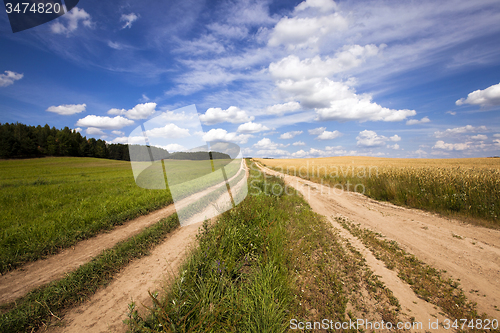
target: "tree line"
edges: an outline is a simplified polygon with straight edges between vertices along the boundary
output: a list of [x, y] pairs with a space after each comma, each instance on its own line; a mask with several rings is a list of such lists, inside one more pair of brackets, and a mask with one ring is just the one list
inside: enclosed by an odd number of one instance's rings
[[[47, 124], [44, 126], [30, 126], [19, 123], [6, 124], [0, 124], [0, 158], [25, 158], [49, 156], [58, 156], [91, 157], [130, 161], [129, 145], [125, 144], [110, 144], [103, 140], [92, 138], [88, 139], [75, 130], [72, 130], [67, 127], [60, 129], [52, 128]], [[166, 150], [161, 148], [131, 145], [134, 152], [134, 161], [138, 157], [142, 160], [149, 161], [151, 156], [155, 159], [180, 159], [199, 160], [210, 159], [209, 155], [205, 152], [180, 152], [171, 154]], [[229, 155], [213, 152], [210, 158], [217, 159], [229, 159]]]

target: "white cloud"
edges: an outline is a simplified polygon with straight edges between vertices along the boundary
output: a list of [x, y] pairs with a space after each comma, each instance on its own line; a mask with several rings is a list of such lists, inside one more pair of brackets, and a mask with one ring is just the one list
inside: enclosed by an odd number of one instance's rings
[[[74, 7], [71, 11], [62, 16], [59, 20], [51, 25], [51, 29], [53, 33], [58, 34], [68, 34], [76, 30], [80, 21], [82, 21], [83, 25], [90, 28], [93, 24], [90, 15], [83, 9], [79, 9], [78, 7]], [[65, 20], [67, 24], [66, 26], [60, 22], [61, 20]]]
[[86, 134], [89, 135], [103, 136], [107, 134], [99, 128], [91, 127], [90, 127], [86, 129]]
[[121, 131], [114, 130], [113, 129], [112, 134], [119, 136], [124, 136], [125, 134], [125, 133]]
[[75, 126], [90, 127], [94, 127], [104, 129], [120, 129], [127, 126], [134, 124], [134, 121], [127, 119], [123, 117], [119, 116], [112, 118], [108, 117], [104, 117], [93, 115], [89, 115], [84, 118], [78, 120]]
[[122, 14], [120, 21], [124, 21], [125, 23], [125, 25], [121, 28], [123, 29], [128, 28], [126, 27], [131, 28], [133, 22], [137, 20], [138, 18], [138, 16], [136, 14], [132, 13], [128, 14]]
[[268, 114], [277, 115], [281, 115], [289, 112], [293, 112], [298, 110], [301, 108], [299, 103], [294, 101], [290, 102], [289, 102], [282, 104], [278, 104], [271, 106], [267, 108], [267, 112]]
[[5, 87], [13, 84], [14, 82], [23, 78], [24, 74], [20, 74], [15, 72], [9, 71], [5, 71], [6, 74], [0, 74], [0, 87]]
[[220, 108], [209, 108], [205, 114], [199, 116], [200, 120], [204, 123], [208, 125], [213, 125], [219, 123], [225, 122], [236, 123], [242, 123], [252, 121], [256, 118], [255, 117], [247, 115], [246, 111], [242, 110], [234, 106], [230, 106], [227, 110], [223, 110]]
[[269, 138], [263, 138], [255, 144], [254, 143], [253, 147], [258, 149], [273, 150], [278, 148], [287, 147], [288, 145], [277, 143], [272, 142]]
[[217, 35], [228, 38], [242, 39], [248, 35], [248, 30], [246, 27], [230, 25], [226, 24], [215, 23], [207, 25], [207, 28]]
[[81, 133], [83, 129], [79, 127], [78, 127], [73, 130], [79, 133]]
[[334, 131], [325, 131], [319, 135], [316, 139], [319, 140], [329, 140], [334, 139], [341, 136], [343, 134], [336, 130]]
[[187, 129], [181, 128], [174, 124], [170, 123], [171, 124], [166, 124], [165, 126], [148, 130], [147, 129], [145, 133], [147, 137], [162, 138], [180, 138], [189, 137], [190, 135], [189, 130]]
[[487, 136], [482, 134], [477, 134], [479, 135], [471, 136], [471, 139], [476, 140], [481, 140], [483, 141], [488, 139], [488, 137]]
[[174, 144], [169, 144], [165, 146], [157, 146], [157, 147], [165, 149], [169, 152], [175, 152], [182, 151], [186, 151], [186, 148], [183, 146], [182, 145], [173, 143]]
[[308, 129], [308, 133], [311, 135], [319, 135], [323, 133], [326, 129], [326, 127], [320, 127], [318, 128], [313, 129], [309, 130]]
[[261, 149], [256, 152], [257, 155], [264, 157], [285, 157], [290, 155], [291, 154], [287, 151], [280, 149]]
[[111, 115], [122, 115], [128, 118], [133, 119], [145, 119], [154, 114], [156, 110], [155, 109], [158, 104], [151, 102], [150, 103], [138, 104], [133, 108], [128, 110], [122, 109], [118, 109], [114, 108], [109, 110], [107, 113]]
[[56, 113], [60, 115], [72, 115], [78, 113], [84, 112], [86, 109], [86, 104], [79, 104], [75, 105], [75, 104], [71, 105], [67, 104], [69, 105], [51, 106], [45, 111]]
[[428, 153], [422, 149], [418, 149], [418, 150], [412, 152], [412, 154], [416, 155], [420, 157], [426, 156]]
[[296, 141], [298, 142], [295, 142], [291, 145], [296, 146], [303, 146], [307, 145], [305, 143], [301, 141]]
[[401, 141], [401, 137], [397, 136], [399, 135], [393, 135], [395, 136], [391, 136], [389, 139], [390, 141], [397, 142]]
[[371, 147], [380, 147], [385, 145], [387, 141], [398, 141], [399, 136], [396, 135], [390, 138], [388, 138], [384, 136], [379, 135], [375, 132], [370, 130], [365, 130], [361, 132], [360, 132], [358, 136], [356, 137], [357, 141], [357, 146], [362, 147], [370, 148]]
[[436, 138], [439, 138], [453, 136], [466, 133], [484, 132], [488, 130], [485, 126], [481, 126], [475, 127], [471, 125], [466, 125], [466, 126], [454, 128], [452, 129], [447, 129], [443, 132], [437, 131], [434, 133]]
[[203, 140], [208, 141], [206, 142], [219, 141], [228, 141], [243, 144], [247, 143], [249, 138], [253, 137], [253, 135], [249, 134], [244, 134], [228, 133], [226, 130], [219, 128], [215, 129], [212, 129], [206, 133], [203, 134]]
[[496, 139], [494, 140], [493, 141], [493, 142], [495, 146], [499, 146], [500, 148], [500, 139]]
[[406, 119], [407, 117], [416, 115], [416, 111], [412, 110], [396, 110], [383, 107], [371, 101], [372, 96], [368, 94], [359, 95], [350, 87], [345, 83], [333, 81], [327, 78], [313, 78], [311, 79], [296, 81], [290, 79], [278, 81], [277, 84], [278, 88], [284, 92], [291, 95], [295, 99], [300, 100], [302, 106], [306, 108], [315, 108], [319, 121], [346, 121], [355, 120], [363, 122], [366, 121], [400, 121]]
[[427, 117], [423, 117], [423, 118], [419, 120], [415, 119], [411, 119], [406, 122], [406, 125], [413, 125], [426, 123], [430, 122], [430, 119]]
[[348, 26], [348, 21], [343, 17], [337, 13], [314, 17], [284, 17], [278, 22], [271, 33], [268, 45], [272, 47], [284, 45], [290, 50], [312, 47], [316, 47], [319, 41], [324, 37], [328, 37], [337, 32], [346, 30]]
[[494, 134], [493, 137], [495, 137], [500, 138], [500, 133], [496, 134]]
[[452, 151], [450, 150], [460, 151], [464, 150], [469, 149], [469, 143], [458, 143], [454, 144], [450, 143], [445, 143], [444, 141], [440, 140], [436, 142], [436, 144], [431, 148], [436, 149], [438, 149]]
[[144, 136], [138, 136], [128, 137], [124, 136], [122, 137], [118, 137], [109, 142], [112, 143], [119, 144], [117, 143], [124, 144], [142, 144], [142, 146], [145, 142], [145, 140]]
[[312, 58], [307, 58], [301, 61], [297, 56], [293, 55], [288, 56], [275, 63], [269, 64], [269, 70], [273, 78], [283, 80], [283, 79], [304, 80], [312, 78], [327, 77], [335, 73], [339, 73], [361, 65], [367, 58], [375, 56], [386, 46], [383, 43], [379, 48], [375, 45], [371, 44], [366, 46], [354, 45], [347, 45], [342, 48], [342, 51], [337, 52], [333, 58], [327, 57], [323, 61], [319, 55]]
[[454, 116], [455, 114], [456, 116], [456, 112], [452, 111], [447, 111], [446, 114], [449, 114]]
[[302, 131], [289, 131], [291, 132], [282, 133], [284, 134], [280, 135], [280, 139], [291, 139], [298, 135], [302, 134], [304, 132]]
[[255, 133], [263, 131], [269, 130], [269, 128], [259, 123], [248, 122], [243, 124], [242, 124], [238, 127], [237, 132], [242, 133]]
[[108, 41], [108, 43], [107, 43], [109, 47], [114, 49], [119, 50], [123, 49], [123, 45], [117, 42]]
[[309, 8], [312, 8], [320, 10], [322, 12], [328, 12], [339, 9], [337, 5], [334, 1], [330, 0], [307, 0], [300, 3], [300, 4], [295, 7], [295, 11], [298, 12], [303, 11]]
[[471, 93], [469, 93], [467, 98], [463, 98], [456, 101], [456, 105], [461, 105], [466, 104], [486, 106], [491, 106], [500, 105], [500, 82], [487, 88], [483, 90], [477, 90]]
[[399, 150], [400, 146], [397, 144], [393, 144], [395, 145], [387, 145], [387, 149], [388, 148], [396, 150]]

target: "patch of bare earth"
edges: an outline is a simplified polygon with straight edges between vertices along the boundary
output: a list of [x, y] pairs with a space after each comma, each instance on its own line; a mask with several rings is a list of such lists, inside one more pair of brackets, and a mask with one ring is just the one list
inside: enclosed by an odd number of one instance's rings
[[69, 310], [62, 317], [62, 321], [54, 320], [50, 326], [42, 328], [41, 331], [56, 332], [126, 332], [127, 326], [122, 322], [127, 318], [128, 310], [127, 305], [133, 301], [140, 307], [152, 305], [148, 292], [153, 293], [160, 290], [176, 276], [180, 266], [194, 244], [200, 223], [198, 223], [176, 229], [165, 241], [153, 249], [150, 255], [131, 262], [127, 267], [123, 269], [107, 287], [100, 290], [86, 302]]
[[430, 319], [439, 318], [441, 310], [417, 297], [411, 289], [409, 285], [400, 280], [395, 272], [390, 270], [365, 247], [362, 242], [340, 226], [333, 217], [342, 215], [359, 224], [361, 228], [366, 228], [384, 235], [387, 239], [396, 241], [406, 251], [415, 255], [430, 266], [447, 271], [445, 275], [459, 281], [468, 298], [477, 303], [478, 313], [484, 313], [493, 318], [500, 318], [500, 312], [495, 308], [500, 302], [500, 231], [465, 224], [456, 220], [439, 217], [430, 213], [414, 209], [409, 209], [370, 199], [358, 193], [333, 191], [331, 188], [296, 177], [282, 174], [264, 167], [266, 173], [284, 177], [285, 182], [301, 192], [314, 211], [329, 218], [333, 225], [357, 250], [363, 254], [370, 268], [394, 294], [401, 304], [404, 312], [425, 324]]

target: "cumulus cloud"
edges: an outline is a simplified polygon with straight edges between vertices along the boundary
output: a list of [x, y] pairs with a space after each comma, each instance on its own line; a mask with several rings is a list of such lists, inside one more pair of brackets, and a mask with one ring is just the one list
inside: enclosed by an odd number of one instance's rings
[[285, 46], [290, 50], [312, 47], [316, 47], [318, 41], [325, 37], [337, 32], [346, 30], [348, 26], [348, 20], [337, 13], [333, 13], [328, 15], [308, 17], [284, 17], [278, 22], [272, 31], [268, 43], [269, 46], [274, 47], [281, 45]]
[[174, 143], [163, 146], [157, 146], [157, 147], [165, 149], [169, 152], [175, 152], [182, 151], [186, 151], [186, 148], [179, 144]]
[[75, 132], [81, 133], [83, 129], [79, 127], [76, 128], [72, 130], [76, 131]]
[[124, 21], [125, 23], [122, 29], [129, 28], [131, 28], [133, 22], [137, 20], [138, 18], [138, 16], [136, 14], [132, 13], [128, 14], [122, 14], [120, 21]]
[[329, 140], [334, 139], [341, 136], [343, 134], [336, 130], [332, 131], [327, 131], [325, 130], [315, 139], [320, 140]]
[[456, 101], [456, 105], [461, 105], [466, 104], [486, 106], [493, 106], [500, 105], [500, 82], [487, 88], [483, 90], [477, 90], [471, 93], [469, 93], [467, 98], [463, 98]]
[[320, 127], [318, 128], [313, 129], [309, 130], [308, 129], [308, 133], [311, 135], [319, 135], [323, 133], [326, 129], [326, 127]]
[[[386, 136], [379, 135], [375, 132], [370, 130], [365, 130], [360, 132], [358, 136], [356, 137], [357, 141], [357, 146], [366, 148], [379, 147], [384, 146], [387, 141], [391, 141], [396, 142], [402, 140], [397, 134], [389, 138], [385, 137]], [[396, 144], [390, 147], [397, 150], [400, 146]]]
[[298, 142], [295, 142], [291, 145], [296, 146], [303, 146], [307, 145], [305, 143], [301, 141], [296, 141]]
[[448, 143], [443, 142], [445, 141], [440, 140], [436, 142], [436, 143], [433, 147], [433, 149], [438, 149], [452, 151], [452, 150], [459, 151], [465, 150], [469, 148], [469, 143], [454, 143], [456, 144]]
[[347, 45], [342, 48], [342, 51], [337, 52], [332, 58], [327, 57], [323, 61], [319, 55], [312, 58], [307, 58], [301, 61], [297, 56], [293, 55], [288, 56], [275, 63], [271, 63], [269, 67], [270, 74], [276, 79], [285, 79], [302, 80], [319, 77], [326, 77], [336, 73], [342, 72], [358, 66], [364, 62], [370, 57], [376, 56], [385, 46], [383, 43], [379, 48], [375, 45], [371, 44], [366, 46], [354, 45]]
[[155, 109], [158, 104], [150, 102], [151, 103], [138, 104], [133, 108], [128, 110], [122, 109], [118, 109], [114, 108], [109, 110], [107, 114], [114, 115], [122, 115], [128, 118], [133, 119], [145, 119], [154, 114], [156, 110]]
[[247, 115], [246, 111], [242, 110], [234, 106], [232, 106], [227, 109], [223, 110], [220, 108], [209, 108], [205, 114], [199, 116], [200, 120], [207, 125], [211, 125], [224, 122], [237, 123], [243, 123], [253, 121], [255, 117]]
[[244, 124], [243, 124], [238, 127], [237, 132], [242, 133], [255, 133], [263, 131], [269, 130], [269, 128], [259, 123], [248, 122]]
[[485, 132], [488, 129], [484, 126], [479, 126], [475, 127], [471, 125], [466, 125], [466, 126], [449, 129], [447, 129], [444, 131], [436, 131], [434, 134], [436, 138], [440, 138], [445, 137], [454, 136], [467, 133]]
[[255, 153], [259, 156], [266, 157], [286, 157], [290, 155], [290, 154], [288, 151], [280, 149], [262, 149], [260, 150], [259, 150]]
[[387, 145], [387, 149], [388, 148], [396, 150], [399, 150], [400, 146], [397, 144], [393, 144], [395, 145]]
[[215, 129], [212, 129], [206, 133], [203, 134], [203, 140], [208, 141], [206, 142], [219, 141], [228, 141], [243, 144], [247, 143], [249, 138], [253, 137], [254, 136], [250, 134], [246, 134], [228, 133], [226, 130], [219, 128]]
[[125, 133], [121, 131], [113, 130], [111, 133], [118, 136], [124, 136], [125, 134]]
[[45, 111], [56, 113], [60, 115], [71, 115], [83, 112], [86, 110], [86, 104], [68, 104], [64, 105], [56, 106], [51, 106]]
[[393, 135], [395, 136], [391, 136], [389, 139], [390, 141], [397, 142], [401, 141], [401, 137], [397, 136], [399, 135]]
[[119, 143], [122, 144], [144, 144], [145, 140], [144, 136], [134, 136], [130, 137], [122, 136], [123, 137], [118, 137], [108, 142], [117, 144]]
[[120, 116], [117, 116], [113, 118], [109, 117], [103, 117], [94, 115], [90, 115], [78, 120], [75, 126], [88, 127], [92, 127], [104, 129], [120, 129], [126, 126], [130, 126], [130, 125], [134, 124], [134, 121], [128, 119]]
[[419, 120], [415, 119], [411, 119], [406, 122], [406, 125], [413, 125], [426, 123], [430, 122], [430, 119], [427, 117], [423, 117], [423, 118]]
[[282, 115], [286, 113], [293, 112], [298, 110], [301, 108], [299, 103], [297, 102], [291, 101], [293, 102], [289, 102], [282, 104], [278, 104], [268, 107], [266, 110], [268, 114], [277, 115]]
[[[51, 31], [56, 34], [68, 34], [74, 31], [78, 28], [79, 22], [82, 21], [82, 24], [87, 27], [92, 27], [92, 23], [90, 15], [83, 9], [79, 9], [78, 7], [74, 7], [71, 11], [62, 16], [59, 20], [51, 25]], [[61, 21], [62, 20], [66, 21], [66, 25], [62, 24]]]
[[353, 88], [342, 82], [336, 82], [326, 78], [313, 78], [311, 79], [295, 81], [290, 79], [278, 81], [277, 85], [279, 89], [288, 94], [292, 95], [294, 99], [300, 100], [303, 107], [310, 108], [315, 108], [319, 121], [328, 121], [335, 120], [341, 122], [355, 120], [362, 122], [367, 121], [386, 121], [390, 122], [403, 120], [408, 117], [416, 115], [416, 111], [412, 110], [396, 110], [383, 107], [371, 101], [372, 96], [368, 94], [364, 94], [360, 95], [356, 94]]
[[303, 11], [309, 8], [313, 8], [318, 10], [322, 12], [330, 12], [336, 10], [337, 10], [338, 6], [337, 5], [334, 1], [330, 0], [306, 0], [297, 5], [294, 10], [297, 12]]
[[91, 127], [90, 127], [86, 129], [86, 134], [89, 135], [103, 136], [107, 134], [99, 128]]
[[500, 133], [496, 134], [494, 134], [493, 137], [495, 137], [500, 138]]
[[277, 143], [272, 142], [269, 138], [264, 138], [262, 139], [253, 145], [254, 148], [260, 149], [273, 150], [278, 148], [287, 147], [288, 145]]
[[0, 87], [5, 87], [13, 84], [14, 82], [23, 78], [24, 74], [22, 74], [10, 71], [5, 71], [5, 74], [0, 74]]
[[162, 127], [156, 128], [150, 130], [146, 130], [145, 134], [147, 137], [160, 138], [180, 138], [189, 137], [190, 135], [189, 130], [187, 129], [181, 128], [178, 126], [174, 124], [170, 123]]
[[476, 140], [481, 140], [483, 141], [488, 139], [488, 137], [486, 135], [478, 134], [479, 135], [471, 136], [471, 139]]
[[280, 135], [280, 139], [291, 139], [298, 135], [302, 134], [304, 132], [302, 131], [289, 131], [291, 132], [282, 133], [284, 134]]

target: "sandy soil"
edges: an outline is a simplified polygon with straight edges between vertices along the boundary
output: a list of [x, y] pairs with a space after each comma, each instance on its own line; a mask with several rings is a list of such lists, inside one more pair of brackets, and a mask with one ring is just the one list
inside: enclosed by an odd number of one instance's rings
[[73, 247], [66, 249], [61, 252], [46, 259], [36, 261], [25, 265], [4, 275], [0, 276], [0, 304], [7, 303], [25, 295], [29, 291], [50, 281], [64, 277], [65, 273], [75, 270], [81, 265], [88, 262], [94, 257], [98, 255], [104, 250], [112, 247], [119, 242], [137, 234], [143, 229], [174, 213], [175, 209], [173, 204], [164, 208], [129, 221], [122, 225], [118, 226], [109, 232], [100, 234], [92, 238], [80, 242]]
[[126, 332], [127, 326], [122, 322], [127, 318], [128, 304], [134, 301], [139, 309], [152, 305], [148, 292], [161, 291], [161, 287], [169, 282], [177, 275], [179, 268], [190, 249], [194, 244], [200, 223], [176, 229], [163, 243], [154, 248], [150, 255], [132, 262], [118, 274], [110, 285], [94, 294], [89, 301], [75, 308], [68, 310], [63, 317], [62, 322], [58, 322], [46, 330], [42, 328], [41, 331], [56, 332]]
[[[395, 273], [389, 270], [366, 249], [361, 242], [335, 222], [334, 217], [340, 215], [348, 218], [356, 223], [360, 223], [362, 228], [368, 228], [398, 242], [406, 251], [415, 255], [421, 260], [434, 267], [447, 271], [446, 275], [459, 281], [468, 298], [477, 303], [479, 312], [484, 312], [493, 318], [500, 319], [500, 313], [494, 306], [500, 306], [500, 231], [469, 225], [456, 220], [444, 218], [424, 211], [396, 206], [389, 203], [375, 201], [357, 193], [334, 191], [328, 187], [292, 176], [284, 176], [286, 183], [298, 189], [316, 212], [327, 217], [358, 250], [365, 255], [368, 264], [400, 301], [404, 309], [424, 323], [439, 311], [433, 306], [416, 297], [408, 285], [399, 279]], [[272, 170], [265, 168], [266, 173], [283, 176]]]

